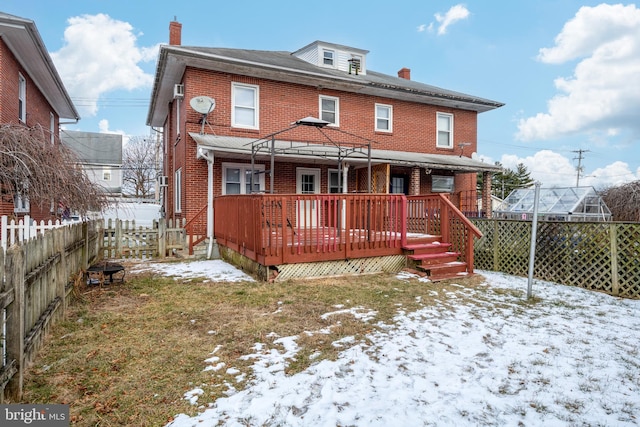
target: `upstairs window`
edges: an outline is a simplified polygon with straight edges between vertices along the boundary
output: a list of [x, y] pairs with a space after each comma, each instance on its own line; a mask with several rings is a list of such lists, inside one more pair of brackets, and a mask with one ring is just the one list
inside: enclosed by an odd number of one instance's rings
[[449, 114], [441, 113], [437, 113], [437, 141], [436, 146], [440, 148], [453, 148], [453, 115]]
[[375, 109], [375, 130], [382, 132], [392, 132], [392, 106], [388, 105], [380, 104], [376, 104]]
[[234, 83], [232, 85], [232, 126], [236, 127], [252, 129], [258, 129], [258, 86]]
[[112, 174], [111, 172], [111, 168], [107, 167], [104, 167], [102, 173], [102, 177], [103, 181], [111, 181]]
[[334, 51], [326, 49], [323, 49], [323, 53], [322, 64], [326, 66], [334, 67], [335, 65], [335, 61], [334, 57], [335, 55]]
[[19, 120], [24, 123], [26, 123], [26, 79], [19, 73], [19, 82], [18, 103], [19, 101], [18, 110]]
[[320, 115], [319, 113], [320, 119], [326, 121], [335, 126], [339, 126], [339, 98], [326, 96], [320, 96], [319, 101]]
[[53, 113], [51, 111], [50, 114], [50, 141], [52, 145], [55, 144], [55, 117]]

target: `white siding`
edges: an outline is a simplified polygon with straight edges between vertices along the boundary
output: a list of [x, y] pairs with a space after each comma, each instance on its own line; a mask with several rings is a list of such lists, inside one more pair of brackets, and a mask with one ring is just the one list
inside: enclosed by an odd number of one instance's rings
[[295, 56], [305, 61], [318, 66], [327, 67], [322, 64], [323, 58], [323, 50], [326, 49], [334, 52], [335, 68], [346, 73], [349, 73], [349, 60], [354, 56], [360, 58], [361, 62], [359, 74], [366, 74], [366, 51], [353, 48], [352, 50], [347, 47], [342, 47], [338, 45], [329, 44], [321, 42], [317, 42], [309, 45], [295, 52]]

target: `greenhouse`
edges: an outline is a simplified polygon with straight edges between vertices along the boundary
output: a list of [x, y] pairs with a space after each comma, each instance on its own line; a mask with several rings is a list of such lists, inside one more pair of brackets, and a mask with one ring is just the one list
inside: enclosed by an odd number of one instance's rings
[[[541, 188], [539, 193], [538, 214], [538, 219], [552, 221], [610, 221], [612, 216], [609, 209], [593, 187], [570, 187], [566, 188]], [[494, 212], [494, 218], [505, 219], [532, 220], [534, 210], [535, 187], [514, 190], [497, 208]]]

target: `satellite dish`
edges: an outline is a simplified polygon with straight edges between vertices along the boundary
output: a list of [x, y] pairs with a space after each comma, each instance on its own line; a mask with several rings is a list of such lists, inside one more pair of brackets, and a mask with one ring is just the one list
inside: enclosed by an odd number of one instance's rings
[[216, 104], [215, 99], [207, 96], [196, 96], [190, 100], [190, 106], [197, 112], [203, 114], [207, 114], [214, 110]]

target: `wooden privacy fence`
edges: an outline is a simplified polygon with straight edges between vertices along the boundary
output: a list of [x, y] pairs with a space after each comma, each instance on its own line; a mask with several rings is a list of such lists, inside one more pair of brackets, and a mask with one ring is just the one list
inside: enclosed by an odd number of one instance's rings
[[187, 234], [185, 230], [186, 219], [174, 221], [163, 218], [159, 220], [154, 220], [151, 226], [136, 226], [135, 221], [111, 219], [102, 225], [104, 238], [101, 243], [101, 249], [102, 258], [109, 259], [117, 258], [124, 259], [149, 259], [168, 256], [174, 250], [183, 250], [188, 247]]
[[68, 303], [68, 297], [73, 288], [73, 280], [79, 277], [89, 264], [98, 254], [99, 235], [94, 221], [61, 227], [49, 231], [21, 244], [9, 247], [6, 251], [0, 248], [0, 322], [1, 328], [0, 345], [2, 359], [0, 369], [0, 402], [4, 402], [5, 394], [13, 401], [21, 399], [24, 371], [27, 363], [33, 360], [46, 332], [54, 320], [61, 317]]
[[[534, 277], [540, 279], [607, 293], [611, 295], [629, 298], [640, 298], [640, 223], [566, 222], [539, 221], [538, 227], [535, 258]], [[475, 268], [522, 276], [528, 276], [528, 270], [532, 223], [528, 221], [472, 219], [484, 236], [475, 243]]]

